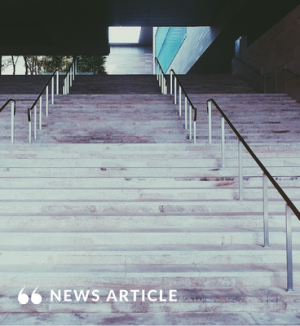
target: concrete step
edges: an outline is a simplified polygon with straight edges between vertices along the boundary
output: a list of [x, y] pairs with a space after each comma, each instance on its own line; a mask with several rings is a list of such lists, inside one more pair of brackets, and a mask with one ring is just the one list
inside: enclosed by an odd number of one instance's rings
[[[117, 188], [109, 189], [105, 188], [99, 189], [99, 187], [95, 189], [84, 189], [84, 193], [82, 188], [76, 189], [8, 189], [0, 189], [0, 195], [1, 201], [13, 201], [17, 199], [19, 201], [34, 199], [36, 201], [82, 201], [112, 200], [111, 199], [123, 201], [171, 201], [196, 200], [200, 201], [209, 200], [239, 200], [239, 189], [214, 189], [209, 189], [205, 188], [201, 189], [175, 189], [177, 190], [162, 188], [164, 189], [131, 189]], [[246, 200], [261, 200], [263, 197], [263, 190], [262, 187], [259, 189], [243, 189], [243, 198]], [[293, 200], [297, 200], [300, 196], [300, 184], [298, 181], [298, 187], [294, 187], [289, 189], [285, 189], [285, 193]], [[281, 196], [276, 189], [270, 188], [268, 192], [268, 198], [271, 200], [282, 200]], [[30, 181], [28, 180], [28, 187], [30, 187]]]
[[142, 309], [135, 309], [136, 313], [124, 314], [124, 312], [108, 313], [55, 313], [51, 312], [41, 313], [31, 313], [29, 317], [27, 313], [17, 313], [19, 314], [8, 313], [0, 314], [3, 320], [7, 323], [13, 324], [21, 320], [27, 323], [38, 323], [45, 325], [50, 321], [58, 325], [62, 323], [62, 321], [66, 324], [75, 324], [82, 323], [83, 318], [85, 323], [92, 324], [100, 323], [101, 324], [109, 324], [118, 322], [127, 325], [137, 324], [160, 325], [168, 325], [177, 323], [178, 325], [195, 324], [212, 324], [222, 323], [236, 325], [247, 325], [260, 323], [262, 325], [268, 322], [276, 325], [281, 324], [298, 325], [298, 319], [297, 314], [293, 313], [281, 312], [260, 313], [254, 312], [236, 312], [214, 313], [213, 308], [206, 312], [176, 312], [172, 313], [164, 312], [160, 313], [146, 312], [141, 313]]
[[[164, 177], [173, 178], [206, 178], [229, 177], [237, 177], [239, 172], [238, 168], [220, 168], [209, 167], [197, 168], [188, 168], [183, 167], [179, 168], [163, 168], [158, 167], [150, 168], [131, 167], [127, 168], [108, 168], [104, 166], [102, 167], [74, 167], [70, 169], [67, 167], [62, 168], [48, 167], [43, 168], [39, 167], [35, 168], [29, 168], [17, 167], [13, 168], [5, 167], [0, 167], [0, 177], [3, 178], [30, 177], [34, 178], [43, 177], [51, 177], [55, 178], [62, 177], [93, 178], [106, 178], [110, 177], [133, 178], [141, 177], [154, 178]], [[300, 167], [270, 167], [268, 169], [272, 176], [277, 177], [296, 177], [300, 176]], [[258, 167], [247, 167], [243, 168], [244, 177], [262, 177], [262, 170]]]
[[[59, 191], [59, 189], [120, 189], [118, 188], [127, 189], [183, 189], [208, 189], [220, 189], [237, 190], [239, 185], [239, 181], [237, 177], [221, 178], [163, 178], [85, 178], [49, 178], [43, 177], [41, 178], [2, 178], [1, 180], [0, 189], [13, 190], [20, 189], [55, 189]], [[300, 177], [276, 177], [276, 182], [284, 189], [291, 189], [291, 191], [296, 191], [299, 186]], [[248, 177], [243, 179], [243, 185], [245, 189], [250, 191], [260, 189], [262, 186], [262, 177]], [[270, 190], [274, 187], [269, 183], [269, 188]]]
[[[75, 232], [89, 232], [94, 233], [98, 232], [122, 230], [127, 232], [134, 231], [165, 231], [188, 232], [195, 230], [199, 230], [199, 227], [209, 230], [216, 228], [223, 229], [237, 229], [262, 230], [263, 224], [263, 212], [253, 213], [242, 212], [244, 213], [232, 215], [225, 215], [221, 213], [213, 215], [208, 213], [199, 215], [191, 215], [185, 214], [183, 219], [178, 215], [163, 215], [159, 214], [138, 216], [133, 214], [125, 216], [123, 215], [92, 215], [84, 214], [75, 216], [61, 215], [57, 214], [53, 215], [40, 214], [36, 215], [14, 215], [13, 219], [10, 215], [1, 215], [1, 222], [0, 232], [46, 232], [66, 232], [70, 233]], [[280, 213], [269, 214], [269, 223], [271, 231], [278, 230], [284, 230], [285, 226], [285, 217], [284, 212]], [[297, 230], [299, 226], [298, 218], [292, 217], [293, 230]], [[199, 250], [205, 249], [202, 244]], [[183, 250], [183, 246], [179, 248]], [[5, 249], [10, 251], [10, 248]]]
[[[102, 265], [130, 265], [134, 266], [171, 265], [188, 266], [193, 265], [209, 265], [213, 262], [218, 262], [218, 265], [241, 265], [245, 264], [266, 265], [273, 264], [275, 260], [279, 264], [284, 264], [286, 261], [286, 251], [284, 247], [274, 249], [271, 244], [271, 249], [267, 249], [260, 247], [253, 248], [250, 246], [241, 248], [237, 248], [233, 245], [226, 248], [220, 248], [216, 246], [214, 249], [209, 247], [204, 249], [199, 246], [183, 249], [173, 246], [166, 246], [166, 248], [148, 248], [142, 245], [139, 249], [134, 246], [124, 246], [121, 248], [110, 248], [110, 250], [96, 250], [92, 252], [81, 250], [77, 251], [59, 250], [54, 250], [40, 251], [38, 247], [33, 251], [23, 250], [14, 251], [15, 246], [6, 251], [4, 249], [0, 258], [0, 267], [11, 266], [27, 265], [34, 266], [43, 266], [57, 270], [61, 267], [64, 268], [72, 268], [72, 266], [80, 266], [84, 265], [87, 269]], [[300, 260], [300, 244], [298, 248], [294, 248], [293, 257], [296, 262]]]

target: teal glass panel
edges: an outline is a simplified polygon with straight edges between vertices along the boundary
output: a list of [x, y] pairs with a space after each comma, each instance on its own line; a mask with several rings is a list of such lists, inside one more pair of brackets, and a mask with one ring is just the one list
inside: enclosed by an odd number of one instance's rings
[[176, 55], [183, 43], [187, 35], [187, 27], [159, 27], [157, 31], [155, 40], [156, 48], [156, 56], [160, 62], [164, 72], [166, 72]]

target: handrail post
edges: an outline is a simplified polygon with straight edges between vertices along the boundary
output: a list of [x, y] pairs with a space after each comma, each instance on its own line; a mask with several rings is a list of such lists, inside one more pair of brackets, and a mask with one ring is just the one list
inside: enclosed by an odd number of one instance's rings
[[185, 129], [187, 129], [187, 98], [185, 95]]
[[41, 95], [39, 103], [39, 130], [43, 129], [42, 128], [42, 95]]
[[173, 73], [174, 72], [170, 71], [170, 95], [173, 95]]
[[13, 145], [14, 141], [14, 111], [15, 103], [13, 100], [11, 103], [11, 142]]
[[165, 77], [164, 76], [164, 80], [165, 90], [164, 95], [167, 95], [168, 94], [167, 85], [167, 81]]
[[37, 126], [36, 128], [37, 122], [37, 109], [35, 104], [34, 111], [34, 138], [36, 141], [37, 137]]
[[57, 75], [56, 88], [56, 94], [59, 95], [59, 71], [57, 71]]
[[291, 215], [291, 211], [290, 207], [286, 204], [286, 245], [287, 265], [287, 292], [289, 292], [293, 291], [293, 268], [292, 249], [292, 234]]
[[71, 88], [73, 83], [71, 82], [73, 81], [72, 77], [73, 71], [72, 73], [72, 69], [71, 67], [70, 74], [70, 88]]
[[243, 152], [242, 143], [239, 139], [238, 143], [238, 147], [239, 165], [239, 200], [242, 201], [243, 199]]
[[183, 115], [182, 114], [182, 89], [180, 85], [179, 87], [179, 116]]
[[211, 109], [211, 101], [208, 101], [208, 116], [209, 132], [209, 144], [213, 143], [212, 142], [212, 124]]
[[175, 75], [174, 82], [174, 103], [176, 106], [177, 102], [177, 79]]
[[266, 248], [270, 247], [269, 242], [269, 223], [268, 204], [268, 179], [266, 175], [264, 173], [263, 175], [263, 204], [264, 228], [264, 247]]
[[30, 120], [29, 123], [29, 143], [30, 145], [32, 141], [31, 140], [32, 136], [31, 133], [32, 135], [31, 124], [31, 112], [28, 108]]
[[194, 144], [196, 144], [196, 122], [194, 119]]
[[46, 116], [48, 116], [49, 101], [49, 97], [48, 99], [49, 96], [49, 93], [48, 86], [46, 88]]
[[189, 109], [189, 138], [191, 141], [192, 137], [192, 108], [190, 104]]
[[221, 141], [222, 147], [222, 167], [225, 167], [225, 120], [223, 116], [222, 115], [221, 122], [222, 136], [220, 137], [222, 137]]
[[53, 106], [54, 103], [54, 79], [55, 79], [53, 75], [52, 80], [52, 88], [51, 86], [52, 97], [51, 102]]

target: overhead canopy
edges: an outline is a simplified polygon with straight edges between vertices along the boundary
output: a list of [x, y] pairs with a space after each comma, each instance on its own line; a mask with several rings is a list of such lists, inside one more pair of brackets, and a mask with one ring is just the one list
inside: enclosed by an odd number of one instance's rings
[[[0, 22], [0, 55], [52, 55], [56, 54], [71, 55], [104, 55], [109, 53], [108, 32], [108, 26], [132, 26], [151, 27], [155, 26], [166, 27], [211, 26], [215, 29], [232, 15], [232, 8], [247, 4], [235, 15], [240, 18], [239, 22], [233, 26], [235, 33], [229, 32], [233, 35], [247, 35], [249, 39], [259, 36], [289, 11], [299, 4], [299, 0], [278, 1], [268, 0], [123, 0], [54, 0], [47, 1], [34, 0], [0, 0], [1, 17]], [[230, 47], [235, 40], [225, 43], [225, 47]], [[222, 52], [224, 47], [222, 43]]]
[[1, 6], [0, 35], [0, 54], [6, 55], [13, 54], [17, 55], [62, 54], [83, 54], [109, 54], [108, 33], [108, 26], [186, 26], [209, 25], [221, 8], [226, 4], [227, 0], [94, 0], [53, 0], [49, 1], [31, 0], [11, 0], [0, 2]]

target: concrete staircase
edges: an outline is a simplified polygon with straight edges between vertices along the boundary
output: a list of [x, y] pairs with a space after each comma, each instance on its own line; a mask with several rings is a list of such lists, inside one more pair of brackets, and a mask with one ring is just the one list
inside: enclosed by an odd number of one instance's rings
[[[214, 117], [214, 145], [207, 145], [205, 102], [211, 94], [192, 94], [199, 107], [203, 105], [198, 128], [199, 145], [190, 144], [180, 118], [170, 96], [150, 94], [73, 95], [56, 97], [56, 104], [50, 107], [49, 118], [43, 117], [43, 128], [32, 145], [27, 144], [27, 124], [25, 110], [31, 95], [19, 95], [23, 100], [18, 103], [19, 122], [24, 121], [24, 127], [18, 124], [16, 144], [9, 145], [9, 124], [1, 118], [0, 173], [1, 212], [0, 237], [1, 250], [0, 261], [0, 324], [41, 324], [54, 325], [77, 324], [143, 324], [208, 324], [235, 325], [256, 324], [285, 325], [299, 325], [300, 251], [300, 222], [293, 216], [294, 293], [286, 293], [285, 228], [284, 203], [274, 189], [269, 188], [270, 232], [270, 249], [263, 248], [262, 185], [261, 172], [248, 153], [244, 152], [244, 201], [238, 201], [237, 141], [228, 132], [226, 141], [227, 155], [226, 168], [221, 168], [221, 164], [217, 117]], [[283, 95], [270, 97], [260, 94], [237, 95], [214, 95], [238, 124], [238, 129], [245, 125], [246, 120], [266, 122], [244, 132], [255, 152], [293, 201], [300, 209], [300, 145], [298, 141], [296, 123], [287, 124], [297, 117], [298, 105]], [[105, 302], [111, 289], [118, 295], [120, 290], [148, 290], [162, 291], [162, 298], [168, 298], [168, 290], [177, 290], [177, 302], [157, 302], [143, 301], [140, 292], [135, 302], [131, 292], [128, 296], [129, 301]], [[71, 290], [99, 290], [101, 302], [93, 302], [91, 294], [86, 301], [77, 302], [73, 293], [71, 302], [50, 301], [50, 290], [58, 291]], [[271, 106], [280, 115], [285, 112], [282, 121], [290, 128], [288, 133], [272, 133], [273, 121], [263, 110], [271, 113]], [[31, 294], [36, 287], [43, 298], [42, 304], [19, 305], [17, 295], [26, 286], [24, 293]], [[246, 103], [243, 107], [245, 115], [237, 114], [243, 99]], [[263, 103], [256, 116], [251, 107]], [[159, 300], [159, 292], [151, 296]]]

